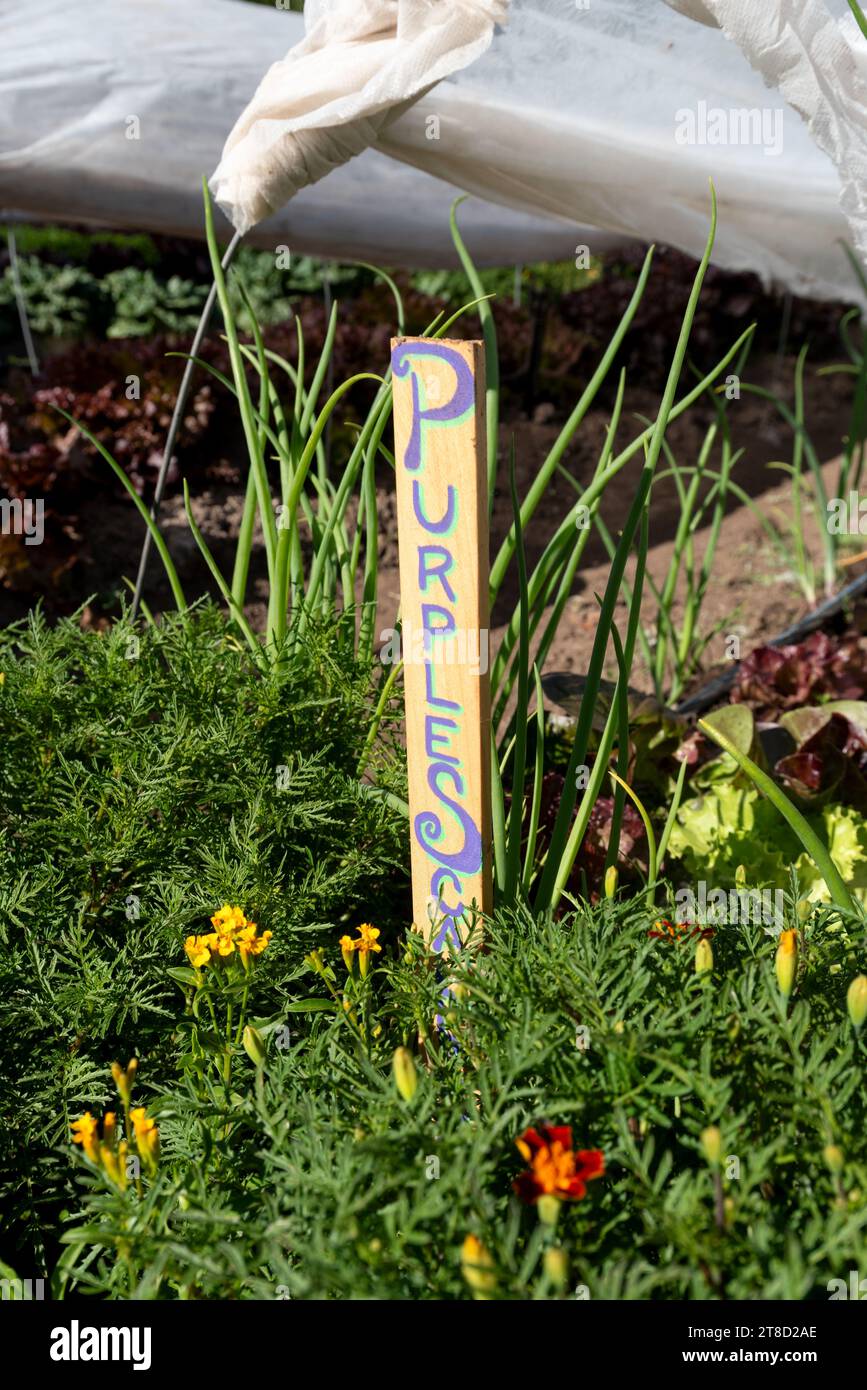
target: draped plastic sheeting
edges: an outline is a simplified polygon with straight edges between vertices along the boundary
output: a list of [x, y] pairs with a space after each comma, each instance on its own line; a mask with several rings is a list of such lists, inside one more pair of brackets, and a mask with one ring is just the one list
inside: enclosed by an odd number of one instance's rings
[[293, 195], [376, 142], [379, 132], [409, 103], [437, 82], [478, 59], [491, 43], [496, 23], [505, 19], [509, 0], [391, 0], [308, 0], [305, 10], [306, 37], [267, 71], [254, 97], [232, 131], [211, 184], [218, 202], [225, 207], [237, 230], [244, 232], [268, 213], [279, 210]]
[[[863, 66], [867, 48], [842, 0], [660, 0], [512, 0], [508, 22], [478, 59], [423, 94], [389, 124], [369, 132], [378, 144], [307, 188], [252, 234], [261, 244], [410, 265], [451, 263], [446, 181], [490, 201], [468, 201], [460, 217], [475, 256], [487, 263], [566, 256], [585, 240], [594, 251], [614, 237], [664, 241], [698, 255], [706, 238], [711, 174], [721, 201], [716, 263], [751, 270], [801, 293], [852, 298], [852, 280], [838, 241], [859, 239], [860, 153], [864, 141]], [[0, 13], [0, 205], [43, 217], [201, 234], [200, 177], [216, 167], [223, 144], [269, 67], [305, 36], [300, 15], [220, 0], [8, 0]], [[334, 0], [317, 0], [317, 12], [327, 11]]]
[[[227, 135], [270, 65], [304, 35], [301, 15], [227, 0], [2, 0], [0, 7], [0, 208], [47, 220], [74, 221], [202, 237], [202, 178], [214, 170]], [[447, 222], [450, 203], [461, 190], [369, 150], [302, 193], [276, 217], [261, 223], [248, 240], [267, 247], [288, 244], [293, 251], [396, 265], [435, 266], [456, 263]], [[574, 253], [576, 230], [566, 222], [494, 208], [471, 197], [461, 210], [461, 226], [480, 264], [501, 264], [522, 260], [525, 247], [554, 260]]]
[[[479, 61], [430, 92], [383, 133], [377, 147], [484, 195], [636, 237], [669, 242], [697, 256], [704, 246], [708, 217], [708, 178], [712, 176], [719, 196], [720, 222], [714, 260], [729, 269], [754, 269], [763, 277], [807, 295], [853, 298], [853, 279], [838, 240], [854, 238], [840, 205], [841, 181], [831, 157], [817, 146], [804, 120], [779, 92], [768, 88], [738, 47], [721, 31], [681, 15], [658, 0], [591, 0], [586, 10], [571, 0], [513, 0], [508, 27]], [[848, 16], [847, 32], [854, 23], [844, 0], [800, 0], [797, 9]], [[789, 0], [731, 0], [731, 7], [768, 14], [792, 7]], [[865, 120], [866, 111], [842, 105], [833, 91], [826, 96], [841, 120]], [[428, 140], [425, 121], [436, 111], [442, 115], [440, 142]], [[796, 48], [796, 35], [782, 23], [783, 36]], [[851, 42], [867, 54], [867, 42], [859, 35]], [[709, 13], [721, 0], [703, 0]]]
[[839, 0], [839, 18], [834, 12], [838, 5], [814, 0], [778, 0], [772, 4], [757, 4], [750, 0], [667, 0], [671, 4], [703, 22], [716, 24], [737, 44], [769, 86], [777, 88], [807, 123], [813, 140], [833, 160], [842, 180], [842, 203], [860, 258], [867, 259], [867, 42], [845, 0]]

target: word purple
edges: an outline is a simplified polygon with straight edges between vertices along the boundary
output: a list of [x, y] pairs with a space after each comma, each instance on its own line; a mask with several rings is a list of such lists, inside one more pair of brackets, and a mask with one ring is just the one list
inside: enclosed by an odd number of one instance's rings
[[[413, 514], [423, 531], [437, 539], [417, 546], [417, 571], [424, 645], [425, 689], [424, 749], [427, 785], [438, 806], [416, 814], [413, 825], [414, 838], [431, 862], [430, 897], [436, 905], [436, 930], [431, 946], [438, 952], [450, 944], [459, 950], [462, 941], [457, 925], [467, 909], [462, 899], [464, 880], [477, 874], [482, 867], [482, 833], [462, 801], [467, 795], [466, 775], [457, 756], [447, 750], [460, 731], [464, 710], [459, 703], [436, 694], [436, 643], [457, 632], [456, 611], [460, 578], [452, 551], [447, 542], [457, 525], [460, 501], [455, 485], [448, 484], [444, 515], [433, 518], [425, 504], [423, 478], [429, 430], [454, 425], [474, 407], [474, 381], [469, 365], [460, 353], [439, 342], [421, 343], [417, 341], [398, 345], [392, 352], [392, 370], [395, 377], [412, 376], [412, 422], [409, 440], [399, 466], [419, 476], [412, 479]], [[431, 357], [448, 365], [455, 377], [454, 391], [447, 401], [429, 406], [422, 396], [424, 381], [417, 360]], [[445, 832], [444, 813], [461, 829], [462, 847], [449, 853], [442, 846]], [[459, 898], [450, 906], [441, 895], [447, 887]], [[437, 603], [427, 599], [431, 584], [438, 584]]]

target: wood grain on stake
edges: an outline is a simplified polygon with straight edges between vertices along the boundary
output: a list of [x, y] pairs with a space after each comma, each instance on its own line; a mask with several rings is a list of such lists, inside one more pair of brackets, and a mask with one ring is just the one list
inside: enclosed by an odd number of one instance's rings
[[489, 554], [486, 468], [484, 355], [481, 342], [399, 338], [392, 341], [395, 448], [404, 675], [414, 921], [438, 951], [461, 945], [473, 923], [472, 904], [489, 913], [492, 905], [490, 775]]

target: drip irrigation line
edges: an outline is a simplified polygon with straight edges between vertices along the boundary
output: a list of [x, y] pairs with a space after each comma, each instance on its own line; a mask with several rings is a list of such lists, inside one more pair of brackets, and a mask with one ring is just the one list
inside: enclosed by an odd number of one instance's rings
[[20, 277], [15, 234], [11, 225], [7, 225], [6, 229], [8, 242], [11, 275], [22, 334], [32, 375], [36, 377], [39, 373], [39, 364], [32, 336]]
[[[171, 459], [188, 397], [194, 369], [196, 365], [193, 359], [197, 356], [208, 328], [216, 297], [217, 289], [215, 280], [208, 293], [185, 366], [168, 431], [164, 453], [161, 461], [150, 514], [152, 521], [157, 521]], [[141, 599], [152, 542], [151, 530], [147, 527], [142, 548], [131, 609], [131, 617], [135, 619]], [[222, 259], [223, 271], [227, 270], [242, 238], [240, 233], [235, 232]]]
[[[789, 627], [765, 644], [772, 647], [776, 647], [799, 641], [820, 626], [828, 618], [834, 616], [851, 600], [867, 591], [867, 574], [864, 574], [840, 590], [838, 594], [827, 600], [797, 623]], [[675, 706], [675, 712], [682, 715], [699, 713], [711, 705], [732, 686], [741, 667], [739, 662], [729, 671], [715, 678], [693, 695]]]

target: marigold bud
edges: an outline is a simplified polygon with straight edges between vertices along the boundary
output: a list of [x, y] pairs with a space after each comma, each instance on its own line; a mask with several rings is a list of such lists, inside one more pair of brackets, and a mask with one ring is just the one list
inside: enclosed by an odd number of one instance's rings
[[813, 908], [813, 904], [809, 898], [801, 898], [797, 904], [797, 915], [799, 920], [802, 924], [808, 921], [812, 913]]
[[561, 1247], [549, 1247], [545, 1252], [543, 1259], [544, 1270], [550, 1281], [560, 1290], [565, 1288], [568, 1278], [569, 1266], [566, 1251]]
[[125, 1139], [120, 1144], [116, 1153], [112, 1148], [103, 1145], [100, 1154], [102, 1165], [110, 1181], [121, 1191], [126, 1191], [128, 1181], [126, 1169], [127, 1145]]
[[117, 1062], [112, 1063], [111, 1068], [112, 1075], [119, 1095], [125, 1109], [129, 1108], [131, 1101], [131, 1096], [138, 1065], [138, 1059], [134, 1057], [128, 1063], [125, 1071]]
[[131, 1111], [130, 1118], [133, 1126], [138, 1156], [152, 1175], [156, 1170], [159, 1158], [159, 1131], [153, 1119], [148, 1116], [145, 1107], [139, 1107]]
[[107, 1112], [104, 1117], [103, 1122], [103, 1145], [113, 1148], [117, 1139], [116, 1112]]
[[606, 869], [604, 881], [604, 891], [606, 899], [613, 899], [616, 893], [618, 884], [618, 870], [616, 866], [612, 865]]
[[698, 943], [695, 956], [695, 974], [700, 975], [713, 971], [713, 954], [710, 941], [706, 938], [701, 938]]
[[827, 1144], [823, 1151], [823, 1156], [830, 1172], [835, 1175], [840, 1174], [843, 1170], [845, 1162], [844, 1156], [842, 1151], [837, 1145]]
[[854, 1028], [859, 1031], [867, 1017], [867, 976], [862, 974], [853, 979], [847, 992], [847, 1006], [849, 1017]]
[[719, 1165], [722, 1153], [722, 1137], [720, 1128], [716, 1126], [710, 1126], [701, 1131], [700, 1142], [704, 1155], [708, 1163], [714, 1167]]
[[543, 1193], [537, 1200], [537, 1209], [540, 1221], [544, 1224], [551, 1227], [555, 1226], [559, 1216], [561, 1203], [558, 1197], [549, 1193]]
[[473, 1293], [474, 1298], [478, 1300], [486, 1300], [496, 1291], [497, 1280], [493, 1258], [483, 1243], [474, 1234], [468, 1234], [464, 1240], [461, 1251], [461, 1266], [463, 1277]]
[[412, 1101], [417, 1088], [418, 1080], [416, 1068], [411, 1054], [406, 1047], [398, 1047], [395, 1051], [393, 1057], [393, 1072], [397, 1090], [406, 1103]]
[[743, 864], [739, 864], [735, 871], [735, 883], [738, 888], [746, 886], [747, 879], [745, 866]]
[[340, 940], [340, 945], [343, 962], [348, 974], [352, 975], [354, 970], [355, 958], [355, 950], [352, 938], [348, 935], [344, 935]]
[[796, 929], [790, 929], [782, 932], [777, 949], [775, 960], [775, 970], [780, 991], [787, 1001], [790, 996], [793, 988], [798, 962], [798, 935]]
[[265, 1067], [266, 1053], [264, 1040], [258, 1030], [250, 1025], [245, 1025], [242, 1036], [242, 1044], [247, 1054], [258, 1070]]

